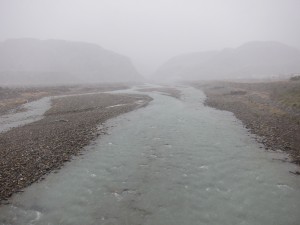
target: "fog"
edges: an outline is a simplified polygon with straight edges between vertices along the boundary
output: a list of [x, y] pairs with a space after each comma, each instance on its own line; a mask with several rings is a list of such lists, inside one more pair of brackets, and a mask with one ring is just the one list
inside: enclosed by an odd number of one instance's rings
[[0, 225], [72, 225], [112, 224], [117, 225], [197, 225], [201, 224], [286, 225], [300, 224], [300, 141], [300, 0], [0, 0]]
[[184, 53], [211, 50], [220, 50], [227, 47], [237, 47], [249, 41], [276, 41], [300, 48], [300, 1], [296, 0], [213, 0], [153, 0], [149, 1], [141, 0], [55, 0], [42, 0], [0, 0], [0, 41], [10, 38], [19, 38], [28, 37], [40, 39], [58, 39], [96, 43], [102, 47], [130, 57], [138, 70], [144, 75], [148, 75], [155, 71], [157, 67], [173, 56]]

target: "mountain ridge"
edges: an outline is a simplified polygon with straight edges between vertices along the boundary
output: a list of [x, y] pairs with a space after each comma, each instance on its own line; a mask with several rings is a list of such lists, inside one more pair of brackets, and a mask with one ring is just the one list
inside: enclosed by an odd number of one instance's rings
[[[159, 67], [153, 77], [157, 79], [166, 80], [176, 80], [223, 79], [264, 78], [274, 76], [286, 75], [300, 72], [300, 50], [278, 42], [271, 42], [255, 41], [253, 42], [248, 42], [236, 48], [227, 48], [220, 51], [213, 51], [188, 53], [176, 56], [170, 59]], [[202, 53], [205, 60], [197, 59], [195, 56], [201, 55]]]
[[[90, 43], [51, 39], [46, 40], [42, 40], [30, 38], [23, 38], [19, 39], [9, 39], [0, 43], [0, 79], [1, 83], [63, 83], [116, 82], [139, 81], [143, 80], [142, 76], [136, 71], [129, 58], [120, 54], [107, 50], [96, 44]], [[56, 78], [51, 82], [51, 76]]]

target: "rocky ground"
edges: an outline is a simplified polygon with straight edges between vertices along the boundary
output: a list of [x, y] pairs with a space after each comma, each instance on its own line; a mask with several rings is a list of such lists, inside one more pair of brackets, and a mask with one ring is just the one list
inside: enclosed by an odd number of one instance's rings
[[43, 97], [49, 96], [53, 96], [71, 94], [94, 92], [110, 91], [124, 89], [128, 89], [130, 86], [127, 84], [118, 83], [120, 84], [110, 83], [106, 84], [84, 85], [63, 86], [47, 87], [39, 87], [41, 86], [33, 87], [0, 87], [0, 115], [2, 115], [20, 110], [23, 110], [18, 107], [25, 103], [37, 100]]
[[150, 97], [143, 95], [90, 94], [86, 95], [64, 97], [53, 100], [52, 107], [45, 115], [43, 119], [27, 125], [10, 130], [4, 133], [0, 133], [0, 202], [5, 203], [12, 194], [21, 190], [32, 183], [42, 179], [44, 175], [54, 170], [59, 168], [74, 155], [79, 154], [83, 147], [100, 134], [106, 131], [100, 130], [98, 125], [111, 118], [146, 105], [152, 100]]
[[[275, 150], [281, 150], [290, 154], [293, 163], [300, 164], [300, 81], [282, 81], [278, 82], [258, 83], [217, 82], [203, 83], [195, 82], [191, 85], [204, 91], [207, 96], [206, 104], [219, 109], [233, 112], [237, 118], [241, 120], [250, 131], [258, 135], [258, 140], [264, 144], [266, 149]], [[299, 172], [294, 173], [299, 174]]]

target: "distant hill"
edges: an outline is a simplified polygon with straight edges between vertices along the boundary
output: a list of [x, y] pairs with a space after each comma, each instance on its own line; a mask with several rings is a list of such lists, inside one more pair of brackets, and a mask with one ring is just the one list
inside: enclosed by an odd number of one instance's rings
[[300, 52], [298, 49], [276, 42], [250, 42], [234, 49], [225, 49], [221, 51], [202, 52], [186, 54], [177, 56], [169, 60], [161, 66], [157, 70], [153, 77], [156, 79], [165, 80], [197, 80], [202, 79], [206, 80], [211, 79], [228, 79], [259, 78], [276, 77], [300, 72]]
[[25, 38], [27, 39], [12, 39], [0, 43], [0, 84], [51, 84], [72, 83], [115, 82], [140, 81], [143, 79], [138, 73], [132, 64], [129, 58], [110, 51], [106, 50], [95, 44], [79, 42], [74, 42], [59, 40], [39, 40]]

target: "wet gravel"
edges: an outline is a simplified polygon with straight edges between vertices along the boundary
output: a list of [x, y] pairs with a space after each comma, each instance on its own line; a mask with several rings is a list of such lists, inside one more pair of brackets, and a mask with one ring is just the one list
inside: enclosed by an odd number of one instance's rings
[[86, 93], [90, 92], [91, 93], [127, 89], [131, 86], [131, 84], [115, 83], [107, 83], [105, 84], [90, 84], [82, 85], [48, 86], [24, 87], [3, 87], [2, 88], [0, 84], [0, 115], [3, 115], [20, 111], [23, 111], [22, 104], [30, 102], [35, 101], [44, 97], [49, 96], [70, 95], [75, 94]]
[[0, 202], [5, 204], [8, 198], [14, 193], [21, 191], [25, 187], [43, 178], [45, 174], [61, 167], [66, 162], [71, 160], [72, 156], [80, 154], [81, 150], [100, 134], [105, 133], [105, 128], [100, 129], [99, 125], [109, 119], [119, 115], [147, 105], [152, 99], [144, 95], [96, 94], [85, 95], [59, 98], [53, 100], [52, 108], [46, 112], [43, 119], [21, 127], [15, 128], [4, 133], [0, 133]]
[[[203, 90], [207, 96], [206, 105], [219, 109], [233, 112], [237, 118], [241, 120], [245, 126], [247, 128], [253, 133], [257, 135], [257, 140], [263, 144], [267, 150], [273, 150], [287, 152], [291, 157], [292, 162], [300, 165], [300, 115], [297, 109], [292, 110], [287, 107], [285, 107], [276, 100], [271, 98], [272, 92], [262, 84], [258, 83], [258, 84], [253, 83], [250, 85], [251, 89], [245, 84], [233, 83], [216, 83], [204, 84], [194, 83], [192, 85]], [[290, 173], [299, 174], [297, 170]], [[266, 87], [271, 84], [266, 83]], [[286, 158], [288, 162], [290, 159]]]

